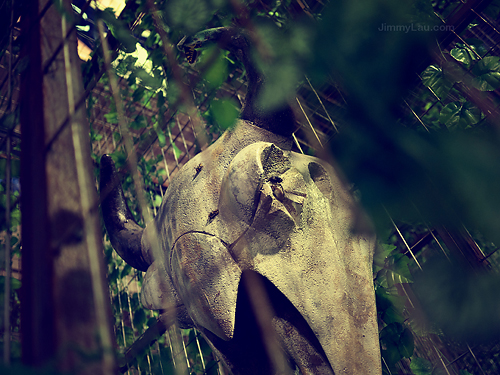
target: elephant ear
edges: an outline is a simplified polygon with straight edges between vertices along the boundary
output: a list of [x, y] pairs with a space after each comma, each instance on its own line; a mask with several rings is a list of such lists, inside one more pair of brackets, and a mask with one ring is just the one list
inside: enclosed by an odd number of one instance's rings
[[186, 308], [175, 289], [170, 278], [158, 269], [157, 262], [153, 262], [146, 272], [142, 285], [141, 294], [141, 303], [144, 308], [152, 310], [164, 310], [170, 308], [175, 308], [175, 311], [177, 322], [181, 328], [190, 328], [194, 326]]
[[238, 287], [241, 275], [241, 270], [231, 256], [225, 244], [215, 236], [199, 232], [191, 232], [183, 235], [175, 243], [171, 257], [172, 279], [182, 301], [186, 303], [187, 311], [196, 324], [207, 329], [224, 340], [229, 340], [233, 337], [235, 324], [236, 306]]

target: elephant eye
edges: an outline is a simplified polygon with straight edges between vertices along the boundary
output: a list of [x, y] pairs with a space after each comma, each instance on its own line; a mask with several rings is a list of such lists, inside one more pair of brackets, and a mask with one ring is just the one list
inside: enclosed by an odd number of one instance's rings
[[308, 166], [309, 172], [312, 179], [320, 191], [327, 197], [331, 197], [333, 192], [333, 187], [329, 176], [327, 171], [320, 164], [315, 162], [311, 162]]

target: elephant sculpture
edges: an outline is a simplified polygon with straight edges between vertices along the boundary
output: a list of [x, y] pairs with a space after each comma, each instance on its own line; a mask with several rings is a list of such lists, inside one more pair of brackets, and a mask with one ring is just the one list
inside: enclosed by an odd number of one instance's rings
[[[195, 51], [208, 43], [215, 43], [235, 53], [245, 64], [249, 85], [245, 104], [235, 127], [225, 132], [214, 144], [188, 161], [171, 181], [157, 215], [144, 229], [135, 223], [125, 201], [112, 160], [106, 155], [102, 157], [100, 183], [103, 217], [113, 247], [128, 264], [146, 273], [141, 293], [141, 303], [148, 309], [163, 309], [167, 299], [177, 307], [177, 320], [182, 327], [196, 327], [207, 339], [214, 350], [234, 374], [269, 374], [288, 373], [373, 375], [382, 373], [372, 273], [372, 259], [376, 240], [370, 231], [358, 229], [363, 216], [337, 170], [323, 160], [291, 151], [292, 142], [293, 112], [287, 105], [270, 113], [261, 109], [255, 100], [265, 80], [252, 63], [249, 52], [250, 40], [247, 35], [232, 28], [217, 28], [182, 40], [178, 47], [196, 57]], [[161, 260], [155, 254], [151, 238], [155, 238], [161, 252]]]

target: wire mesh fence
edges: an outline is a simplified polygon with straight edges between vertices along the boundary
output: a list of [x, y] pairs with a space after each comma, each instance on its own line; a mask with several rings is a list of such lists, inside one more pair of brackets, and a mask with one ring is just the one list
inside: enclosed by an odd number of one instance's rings
[[[207, 82], [199, 78], [205, 70], [182, 63], [182, 71], [190, 83], [187, 95], [198, 111], [192, 112], [174, 78], [165, 91], [162, 81], [166, 81], [168, 68], [145, 66], [159, 51], [150, 46], [146, 34], [140, 33], [139, 43], [147, 56], [141, 65], [137, 56], [115, 51], [112, 69], [117, 73], [120, 102], [112, 94], [110, 80], [102, 67], [89, 76], [85, 102], [89, 121], [93, 156], [96, 167], [101, 154], [113, 154], [124, 173], [130, 151], [123, 148], [126, 136], [119, 122], [124, 121], [133, 142], [133, 150], [138, 154], [137, 169], [144, 180], [149, 213], [154, 216], [171, 178], [193, 156], [210, 145], [224, 131], [213, 122], [210, 107], [214, 99], [231, 99], [237, 108], [244, 99], [246, 84], [241, 67], [235, 65], [218, 90], [207, 88]], [[497, 2], [433, 2], [434, 10], [451, 32], [442, 38], [432, 63], [421, 71], [420, 78], [402, 104], [401, 124], [418, 132], [426, 132], [485, 126], [489, 123], [498, 124], [498, 78], [487, 74], [497, 71], [500, 37]], [[173, 372], [195, 374], [223, 374], [227, 372], [198, 331], [165, 327], [166, 333], [153, 339], [131, 358], [127, 354], [147, 331], [157, 329], [161, 314], [143, 309], [140, 304], [139, 292], [143, 281], [142, 274], [133, 270], [114, 254], [107, 243], [105, 254], [117, 349], [123, 356], [121, 371], [130, 374], [140, 373], [169, 374]], [[3, 41], [0, 77], [2, 98], [0, 109], [1, 126], [2, 188], [6, 198], [3, 205], [5, 217], [2, 235], [5, 258], [1, 273], [4, 287], [14, 292], [3, 293], [5, 312], [3, 322], [5, 362], [19, 357], [19, 297], [17, 293], [21, 272], [18, 259], [22, 255], [19, 228], [19, 188], [16, 179], [19, 174], [20, 141], [18, 98], [19, 94], [19, 74], [23, 67], [15, 41], [19, 36], [18, 11], [12, 7], [8, 42]], [[409, 281], [396, 284], [397, 295], [404, 307], [404, 327], [410, 330], [414, 339], [414, 357], [427, 359], [433, 367], [446, 374], [494, 374], [499, 372], [500, 344], [496, 341], [485, 345], [455, 341], [438, 331], [426, 330], [414, 317], [420, 314], [419, 302]], [[437, 228], [428, 223], [413, 225], [393, 221], [389, 238], [398, 251], [406, 257], [410, 272], [415, 272], [436, 252], [451, 258], [457, 248], [473, 266], [498, 272], [500, 254], [497, 247], [475, 233], [470, 234], [465, 228], [458, 233], [445, 227]], [[295, 99], [298, 121], [294, 149], [300, 152], [321, 154], [345, 124], [346, 103], [350, 100], [333, 80], [322, 85], [314, 84], [306, 75]], [[316, 1], [296, 1], [288, 11], [319, 15], [324, 5]], [[144, 209], [133, 197], [137, 194], [137, 187], [133, 188], [133, 177], [127, 176], [123, 183], [139, 221]], [[152, 10], [146, 8], [125, 14], [126, 21], [140, 29], [141, 20], [150, 16]], [[396, 364], [397, 373], [417, 373], [407, 357]], [[385, 372], [394, 374], [394, 368], [386, 363]], [[118, 106], [123, 106], [124, 118], [119, 115]], [[176, 89], [178, 96], [170, 96]]]

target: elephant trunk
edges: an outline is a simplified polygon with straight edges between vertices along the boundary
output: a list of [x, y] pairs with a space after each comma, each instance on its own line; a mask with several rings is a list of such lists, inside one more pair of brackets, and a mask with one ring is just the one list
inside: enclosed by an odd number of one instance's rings
[[127, 205], [121, 185], [120, 179], [111, 157], [107, 155], [101, 156], [100, 171], [100, 186], [101, 208], [106, 229], [113, 247], [124, 261], [131, 266], [141, 271], [146, 271], [152, 262], [143, 254], [141, 243], [142, 236], [144, 229], [136, 223]]
[[205, 48], [211, 44], [218, 44], [220, 48], [227, 50], [235, 54], [238, 59], [243, 63], [248, 81], [248, 88], [243, 106], [240, 115], [240, 119], [249, 121], [256, 126], [282, 136], [291, 137], [295, 129], [295, 119], [294, 112], [290, 106], [286, 101], [274, 107], [267, 108], [259, 97], [266, 83], [266, 77], [258, 66], [260, 65], [254, 61], [255, 54], [251, 47], [252, 39], [249, 33], [234, 27], [220, 27], [202, 31], [190, 37], [185, 37], [179, 42], [177, 46], [179, 50], [183, 51], [191, 64], [195, 62], [198, 55], [197, 49]]

